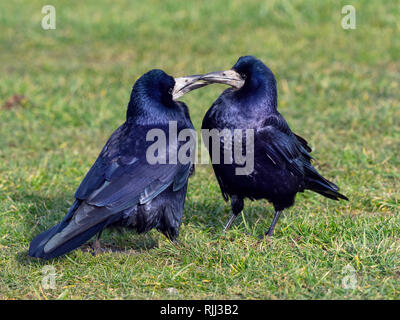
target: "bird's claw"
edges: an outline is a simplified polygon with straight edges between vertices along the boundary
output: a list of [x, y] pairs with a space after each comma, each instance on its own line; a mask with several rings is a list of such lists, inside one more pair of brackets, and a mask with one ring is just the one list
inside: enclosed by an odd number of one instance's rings
[[93, 242], [92, 246], [93, 252], [92, 250], [92, 255], [95, 256], [102, 251], [101, 244], [100, 245], [100, 241], [101, 240], [97, 239]]

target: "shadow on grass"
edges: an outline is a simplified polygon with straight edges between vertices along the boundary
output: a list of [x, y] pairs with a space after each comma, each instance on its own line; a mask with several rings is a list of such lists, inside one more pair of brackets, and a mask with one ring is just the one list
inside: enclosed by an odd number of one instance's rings
[[27, 265], [43, 266], [48, 265], [48, 261], [46, 260], [39, 259], [30, 257], [28, 254], [28, 248], [25, 250], [20, 251], [15, 255], [15, 259], [20, 265], [29, 266]]
[[[68, 198], [63, 195], [58, 195], [54, 197], [47, 197], [37, 193], [18, 194], [14, 199], [23, 204], [26, 209], [22, 223], [27, 234], [26, 238], [30, 241], [37, 235], [51, 227], [60, 221], [67, 212], [72, 201], [68, 196]], [[183, 223], [192, 225], [197, 229], [208, 232], [211, 237], [219, 237], [225, 225], [231, 214], [230, 203], [225, 203], [222, 199], [206, 199], [199, 201], [194, 201], [188, 198], [185, 205], [185, 210], [183, 218]], [[159, 247], [159, 235], [155, 229], [146, 234], [138, 234], [132, 229], [123, 228], [121, 229], [111, 228], [105, 230], [102, 235], [101, 242], [102, 252], [110, 252], [130, 254], [135, 254], [151, 250]], [[239, 215], [235, 221], [233, 227], [237, 228], [246, 233], [256, 234], [264, 231], [265, 223], [259, 222], [272, 220], [273, 210], [266, 202], [260, 201], [246, 201], [244, 211], [244, 220], [242, 215]], [[28, 247], [27, 249], [16, 254], [16, 260], [22, 264], [41, 263], [39, 259], [32, 259], [27, 255]], [[93, 253], [92, 245], [93, 238], [79, 248], [74, 250], [81, 250], [89, 254]]]
[[[105, 253], [119, 253], [127, 255], [136, 255], [142, 253], [158, 247], [159, 245], [158, 241], [155, 239], [147, 237], [147, 239], [142, 235], [138, 235], [126, 246], [121, 246], [117, 245], [112, 241], [103, 242], [99, 253], [95, 254], [90, 240], [76, 249], [70, 252], [81, 251], [88, 255], [95, 256], [100, 256]], [[36, 258], [33, 258], [28, 255], [28, 247], [26, 250], [22, 250], [18, 252], [15, 256], [15, 260], [20, 264], [26, 266], [30, 265], [41, 266], [49, 265], [49, 261], [54, 261], [61, 260], [65, 259], [65, 255], [52, 259], [48, 260], [44, 260]]]
[[[203, 231], [207, 231], [213, 236], [220, 236], [222, 233], [225, 226], [232, 214], [230, 202], [226, 202], [222, 199], [215, 200], [205, 199], [201, 201], [191, 201], [187, 198], [183, 220], [184, 224], [190, 224]], [[256, 230], [261, 228], [261, 232], [266, 232], [262, 228], [265, 228], [265, 223], [271, 223], [274, 213], [273, 207], [266, 201], [262, 200], [254, 201], [246, 200], [243, 211], [237, 217], [231, 227], [232, 228], [239, 228], [241, 231], [253, 234]]]
[[[20, 193], [14, 197], [14, 200], [19, 202], [22, 207], [26, 208], [23, 213], [23, 219], [21, 222], [23, 225], [23, 230], [26, 230], [26, 238], [29, 242], [37, 235], [58, 223], [64, 217], [72, 203], [70, 199], [63, 196], [48, 197], [35, 193], [24, 194]], [[118, 229], [113, 227], [104, 230], [101, 239], [101, 246], [104, 252], [117, 252], [131, 254], [150, 250], [159, 246], [158, 237], [152, 232], [145, 234], [137, 234], [135, 230], [131, 229]], [[24, 264], [38, 263], [43, 260], [32, 258], [28, 256], [28, 246], [26, 249], [16, 254], [16, 259], [19, 263]], [[75, 250], [81, 250], [89, 253], [93, 252], [91, 245], [94, 237], [83, 245]]]

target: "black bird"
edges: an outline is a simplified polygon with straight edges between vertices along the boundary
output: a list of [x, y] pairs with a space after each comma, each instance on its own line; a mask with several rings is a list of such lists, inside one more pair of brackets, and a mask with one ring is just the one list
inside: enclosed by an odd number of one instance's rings
[[[224, 198], [227, 202], [230, 197], [233, 214], [225, 227], [226, 231], [239, 213], [243, 210], [244, 198], [248, 198], [252, 200], [266, 199], [274, 205], [275, 213], [272, 223], [265, 235], [271, 236], [281, 213], [285, 209], [293, 205], [297, 193], [308, 189], [334, 200], [342, 199], [349, 200], [345, 196], [339, 193], [337, 186], [320, 175], [311, 163], [312, 158], [308, 152], [312, 151], [305, 139], [292, 132], [284, 118], [277, 110], [277, 96], [276, 81], [273, 73], [263, 62], [252, 56], [245, 56], [240, 58], [230, 71], [213, 72], [203, 76], [202, 80], [212, 83], [222, 83], [233, 86], [223, 92], [207, 112], [202, 123], [202, 129], [233, 130], [253, 129], [254, 137], [254, 147], [248, 150], [254, 158], [254, 169], [251, 173], [244, 175], [236, 175], [236, 169], [242, 166], [236, 162], [213, 164], [213, 168]], [[220, 147], [215, 151], [222, 160], [224, 153], [232, 144], [221, 140]], [[214, 159], [211, 146], [209, 147], [210, 157]]]
[[[185, 163], [178, 161], [169, 161], [171, 155], [175, 157], [185, 141], [169, 142], [169, 124], [174, 122], [178, 132], [183, 129], [193, 129], [187, 106], [182, 102], [174, 101], [183, 94], [204, 85], [195, 83], [199, 76], [180, 77], [175, 79], [161, 70], [151, 70], [139, 78], [134, 84], [127, 109], [126, 120], [111, 136], [75, 193], [75, 201], [61, 222], [35, 237], [30, 244], [29, 256], [49, 259], [62, 255], [80, 246], [96, 234], [98, 235], [95, 245], [99, 250], [99, 238], [103, 229], [112, 226], [122, 226], [135, 229], [139, 234], [155, 228], [172, 240], [177, 237], [184, 207], [188, 178], [193, 169], [192, 160]], [[166, 133], [166, 145], [158, 150], [159, 163], [148, 162], [146, 150], [155, 142], [146, 140], [147, 133], [152, 129], [161, 130]], [[193, 142], [189, 148], [194, 147]]]

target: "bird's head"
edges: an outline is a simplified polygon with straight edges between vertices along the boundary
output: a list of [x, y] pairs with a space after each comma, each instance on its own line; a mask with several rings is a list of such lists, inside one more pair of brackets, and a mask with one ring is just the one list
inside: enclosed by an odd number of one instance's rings
[[201, 77], [201, 75], [196, 75], [174, 78], [163, 71], [158, 69], [153, 69], [141, 76], [136, 82], [132, 91], [131, 99], [135, 100], [143, 97], [152, 99], [165, 104], [168, 104], [176, 100], [185, 94], [193, 90], [206, 85], [204, 82], [198, 84], [197, 82]]
[[127, 118], [133, 118], [140, 114], [146, 113], [150, 114], [158, 108], [160, 110], [164, 108], [173, 109], [176, 105], [175, 101], [185, 94], [193, 90], [207, 85], [208, 83], [200, 81], [201, 75], [196, 75], [174, 78], [163, 71], [158, 69], [153, 69], [144, 74], [137, 80], [132, 89], [130, 100], [128, 107], [127, 114]]
[[229, 85], [235, 89], [242, 96], [256, 98], [260, 98], [268, 101], [268, 104], [276, 105], [277, 92], [276, 91], [276, 81], [273, 73], [262, 61], [252, 56], [241, 56], [233, 67], [229, 70], [208, 73], [202, 76], [200, 79], [208, 83], [220, 83]]
[[271, 70], [260, 60], [252, 56], [241, 56], [233, 67], [229, 70], [213, 72], [206, 74], [201, 77], [201, 80], [211, 83], [221, 83], [229, 85], [236, 89], [240, 89], [243, 87], [253, 87], [253, 89], [264, 83], [266, 83], [275, 86], [275, 78]]

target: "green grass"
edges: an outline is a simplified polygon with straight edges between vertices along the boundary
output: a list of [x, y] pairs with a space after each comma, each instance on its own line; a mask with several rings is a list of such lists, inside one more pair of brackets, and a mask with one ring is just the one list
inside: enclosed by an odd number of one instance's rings
[[[341, 25], [343, 1], [84, 1], [51, 1], [56, 8], [57, 29], [46, 31], [41, 28], [41, 8], [47, 1], [0, 1], [0, 299], [124, 299], [128, 298], [151, 299], [400, 299], [400, 219], [399, 215], [400, 141], [400, 36], [400, 1], [351, 1], [357, 11], [357, 30], [342, 30]], [[350, 202], [334, 202], [310, 192], [298, 195], [294, 206], [286, 212], [277, 225], [275, 236], [268, 242], [258, 241], [256, 237], [266, 231], [274, 211], [267, 202], [246, 202], [244, 217], [237, 220], [231, 231], [223, 234], [222, 229], [230, 214], [229, 205], [224, 203], [210, 166], [200, 165], [190, 181], [179, 244], [175, 246], [154, 230], [146, 235], [105, 232], [103, 244], [122, 250], [94, 256], [80, 248], [62, 258], [46, 262], [29, 259], [27, 249], [32, 238], [61, 219], [73, 201], [74, 192], [111, 133], [123, 122], [132, 85], [141, 74], [152, 68], [161, 68], [174, 76], [228, 69], [244, 54], [252, 54], [262, 59], [276, 74], [278, 85], [279, 109], [295, 132], [305, 137], [311, 144], [318, 169], [341, 187]], [[189, 94], [182, 99], [189, 105], [194, 124], [199, 130], [203, 114], [225, 87], [213, 85]], [[52, 265], [56, 272], [56, 289], [45, 289], [42, 285], [42, 267]], [[354, 268], [357, 282], [354, 289], [345, 289], [342, 285], [348, 264]], [[24, 99], [8, 108], [4, 106], [14, 94], [23, 95]], [[167, 288], [176, 288], [176, 294], [170, 294]]]

